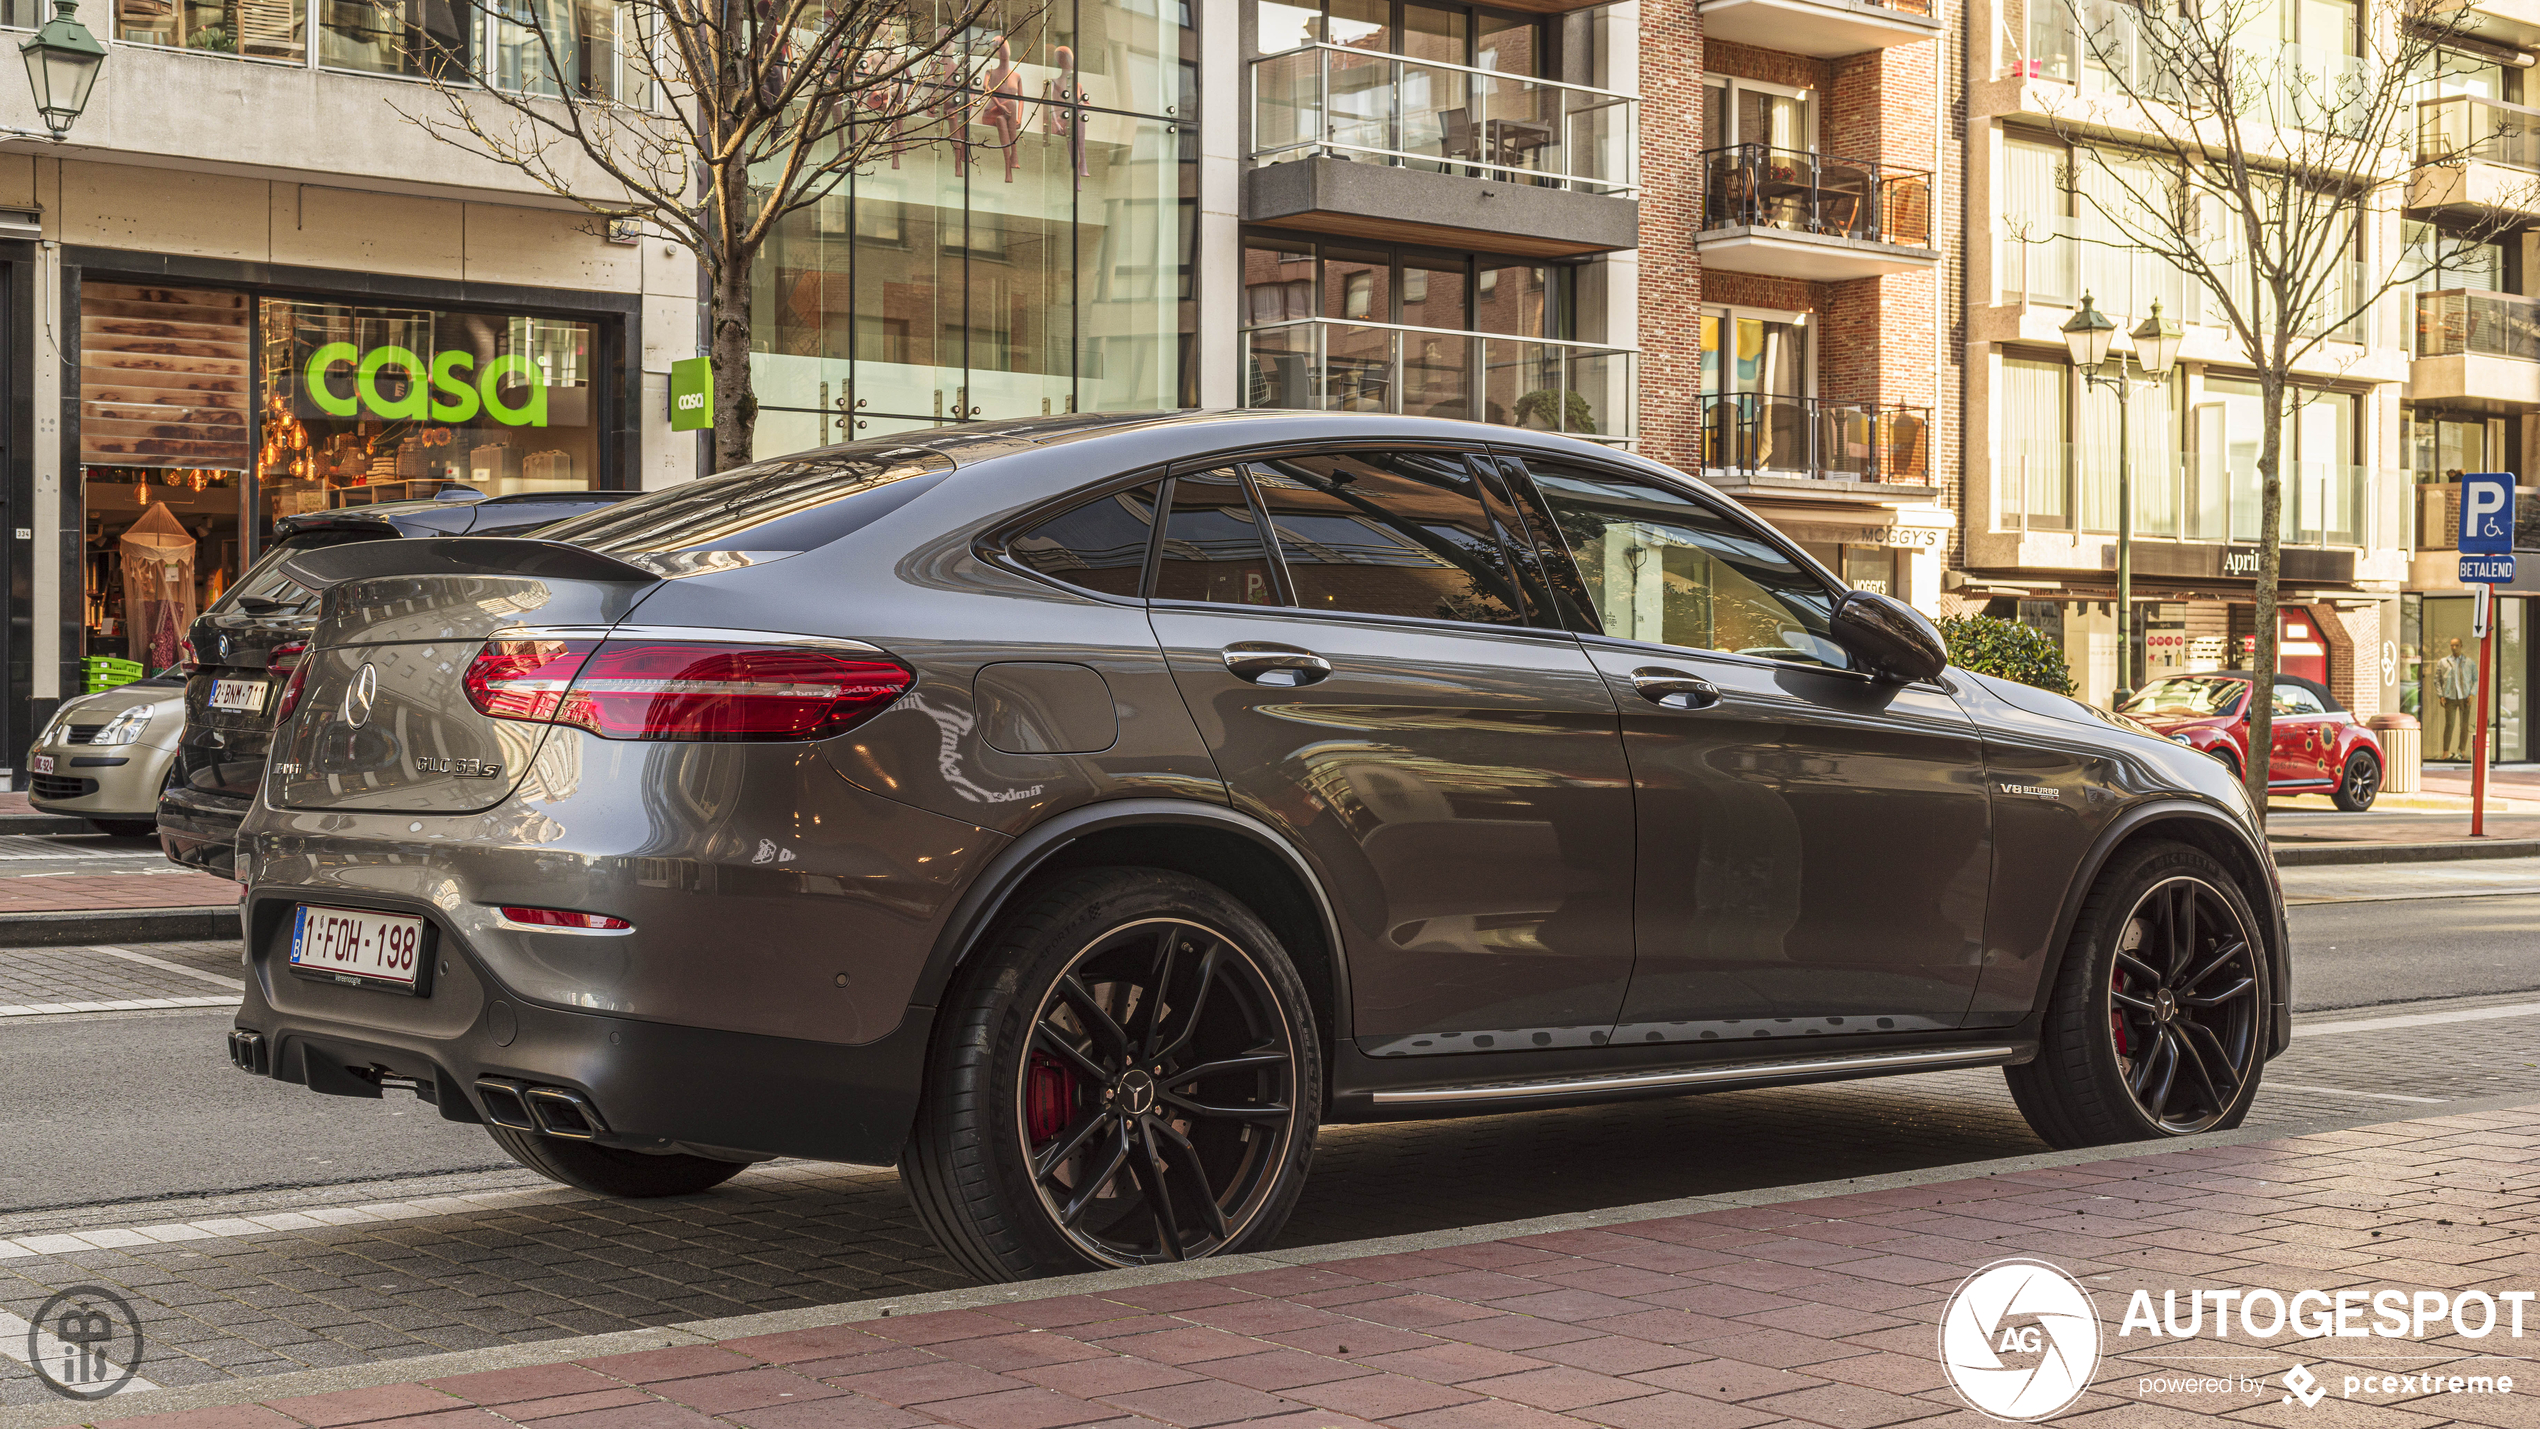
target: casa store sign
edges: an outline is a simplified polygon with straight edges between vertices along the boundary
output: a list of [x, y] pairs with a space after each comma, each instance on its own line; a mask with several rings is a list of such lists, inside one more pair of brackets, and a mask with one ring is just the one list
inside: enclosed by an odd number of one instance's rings
[[531, 428], [587, 425], [590, 392], [585, 387], [551, 387], [539, 365], [520, 355], [501, 356], [480, 364], [475, 353], [464, 348], [443, 349], [427, 360], [404, 346], [384, 345], [364, 350], [346, 341], [316, 346], [302, 369], [298, 407], [302, 416], [429, 422], [455, 426], [484, 425]]

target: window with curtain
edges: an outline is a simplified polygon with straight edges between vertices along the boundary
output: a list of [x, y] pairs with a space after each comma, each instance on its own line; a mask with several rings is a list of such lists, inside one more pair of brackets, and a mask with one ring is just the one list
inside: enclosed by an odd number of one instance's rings
[[2070, 368], [2064, 362], [2003, 357], [1997, 407], [2000, 440], [1996, 474], [2002, 485], [1999, 502], [2006, 524], [2049, 530], [2070, 529], [2072, 518], [2065, 437]]
[[2037, 301], [2056, 303], [2073, 300], [2066, 203], [2060, 175], [2068, 159], [2061, 144], [2013, 137], [2005, 143], [2001, 239], [1996, 283], [2006, 299], [2023, 294]]

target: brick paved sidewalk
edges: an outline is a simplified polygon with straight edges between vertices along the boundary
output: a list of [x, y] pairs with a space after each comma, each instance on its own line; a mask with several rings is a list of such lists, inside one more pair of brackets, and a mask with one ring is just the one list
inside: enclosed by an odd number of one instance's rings
[[[1445, 1235], [1400, 1253], [1286, 1252], [1210, 1278], [1171, 1269], [919, 1297], [894, 1316], [875, 1303], [800, 1313], [777, 1334], [747, 1320], [672, 1327], [695, 1343], [555, 1362], [110, 1422], [159, 1429], [349, 1428], [818, 1429], [1046, 1429], [1279, 1425], [1289, 1429], [1561, 1429], [1732, 1429], [1979, 1425], [1936, 1363], [1936, 1323], [1951, 1291], [1976, 1268], [2014, 1254], [2043, 1257], [2081, 1279], [2097, 1302], [2104, 1350], [2095, 1378], [2057, 1422], [2130, 1429], [2216, 1417], [2288, 1429], [2318, 1413], [2322, 1429], [2428, 1429], [2446, 1423], [2516, 1429], [2540, 1425], [2540, 1314], [2519, 1338], [2464, 1338], [2438, 1318], [2423, 1338], [2262, 1338], [2163, 1340], [2118, 1329], [2132, 1294], [2240, 1289], [2355, 1291], [2367, 1325], [2375, 1292], [2492, 1293], [2529, 1286], [2540, 1268], [2540, 1107], [2513, 1107], [2245, 1144], [2218, 1144], [1845, 1195], [1488, 1239]], [[2298, 1362], [2326, 1387], [2314, 1410], [2291, 1401], [2281, 1378]], [[2509, 1392], [2479, 1394], [2452, 1387], [2499, 1374], [2519, 1380]]]
[[105, 909], [174, 908], [233, 908], [238, 902], [238, 885], [228, 880], [173, 866], [143, 871], [26, 875], [14, 876], [0, 873], [0, 913], [89, 911]]

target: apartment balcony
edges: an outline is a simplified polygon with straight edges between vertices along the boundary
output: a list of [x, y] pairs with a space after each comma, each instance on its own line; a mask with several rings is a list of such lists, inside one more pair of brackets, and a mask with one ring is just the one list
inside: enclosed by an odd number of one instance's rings
[[[2462, 6], [2458, 23], [2462, 33], [2519, 49], [2540, 48], [2540, 0], [2474, 0]], [[2440, 18], [2435, 23], [2448, 23]]]
[[2540, 403], [2540, 299], [2485, 291], [2450, 290], [2416, 294], [2414, 356], [2409, 369], [2409, 399], [2418, 402], [2439, 401], [2450, 407], [2506, 414], [2524, 413]]
[[2417, 105], [2420, 167], [2411, 178], [2406, 203], [2411, 210], [2457, 210], [2478, 215], [2540, 215], [2540, 109], [2469, 96], [2446, 96]]
[[1617, 92], [1320, 43], [1255, 59], [1249, 66], [1252, 148], [1242, 196], [1245, 220], [1341, 236], [1488, 251], [1526, 257], [1576, 256], [1638, 247], [1638, 98]]
[[1737, 495], [1859, 500], [1883, 504], [1927, 500], [1937, 493], [1930, 470], [1931, 408], [1897, 404], [1863, 404], [1764, 393], [1730, 393], [1701, 399], [1704, 475], [1723, 490]]
[[1561, 432], [1600, 442], [1625, 443], [1636, 437], [1636, 351], [1589, 343], [1308, 317], [1253, 327], [1242, 332], [1247, 407], [1426, 415]]
[[1935, 38], [1944, 27], [1933, 0], [1704, 0], [1699, 6], [1706, 40], [1721, 40], [1821, 58], [1843, 57]]
[[1939, 258], [1931, 230], [1932, 185], [1930, 171], [1749, 144], [1710, 150], [1701, 157], [1704, 182], [1703, 227], [1695, 239], [1698, 255], [1706, 268], [1821, 281], [1843, 281], [1932, 268]]

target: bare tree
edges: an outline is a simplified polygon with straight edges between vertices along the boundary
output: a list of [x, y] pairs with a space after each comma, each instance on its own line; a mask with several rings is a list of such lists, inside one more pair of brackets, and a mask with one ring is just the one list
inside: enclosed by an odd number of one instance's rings
[[[2420, 114], [2471, 11], [2456, 0], [2359, 0], [2355, 33], [2329, 48], [2301, 48], [2279, 40], [2280, 0], [2032, 0], [2064, 7], [2082, 43], [2077, 92], [2051, 116], [2074, 158], [2062, 181], [2120, 248], [2166, 262], [2202, 293], [2206, 321], [2222, 325], [2257, 379], [2262, 422], [2256, 465], [2261, 487], [2255, 654], [2245, 781], [2262, 819], [2266, 810], [2284, 506], [2281, 461], [2285, 412], [2299, 400], [2296, 369], [2338, 365], [2328, 343], [2357, 343], [2400, 294], [2445, 271], [2515, 223], [2506, 210], [2529, 204], [2531, 193], [2467, 193], [2473, 161], [2530, 149], [2534, 135], [2506, 125], [2505, 111], [2453, 106], [2440, 115]], [[2456, 220], [2403, 244], [2402, 210], [2445, 206]]]
[[[782, 221], [839, 192], [854, 173], [930, 144], [950, 144], [957, 173], [983, 149], [1013, 152], [1026, 126], [1022, 54], [1034, 54], [1042, 0], [601, 0], [452, 0], [463, 30], [490, 43], [419, 39], [417, 65], [433, 76], [442, 112], [403, 115], [436, 137], [511, 168], [593, 214], [595, 225], [646, 225], [695, 254], [705, 283], [716, 397], [713, 448], [717, 471], [751, 460], [758, 407], [751, 376], [753, 268]], [[1074, 136], [1082, 129], [1064, 46], [1043, 86], [1047, 127]], [[589, 34], [594, 13], [613, 33]]]

